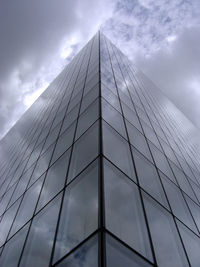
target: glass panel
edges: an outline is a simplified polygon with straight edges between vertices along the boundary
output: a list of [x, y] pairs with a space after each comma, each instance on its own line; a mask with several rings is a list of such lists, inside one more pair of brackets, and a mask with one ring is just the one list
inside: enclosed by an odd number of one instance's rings
[[160, 180], [155, 167], [144, 157], [140, 153], [133, 149], [133, 153], [135, 161], [136, 169], [138, 177], [141, 187], [142, 187], [151, 195], [167, 208], [169, 208]]
[[16, 267], [19, 260], [22, 249], [27, 232], [29, 225], [29, 224], [22, 229], [12, 238], [9, 241], [6, 245], [0, 258], [0, 266]]
[[199, 267], [199, 257], [200, 245], [200, 241], [199, 237], [194, 234], [187, 228], [182, 224], [179, 222], [177, 222], [184, 245], [192, 267]]
[[152, 161], [152, 158], [146, 141], [144, 136], [133, 126], [127, 121], [126, 122], [127, 128], [129, 137], [131, 144], [135, 147], [145, 156], [151, 161]]
[[49, 262], [52, 248], [53, 244], [53, 240], [55, 232], [60, 203], [60, 195], [51, 202], [34, 218], [25, 247], [20, 264], [20, 266], [26, 266], [33, 267], [37, 266], [44, 267], [49, 266]]
[[97, 228], [98, 222], [98, 161], [95, 161], [83, 172], [66, 188], [64, 202], [62, 210], [60, 223], [58, 231], [56, 244], [55, 248], [54, 261], [56, 261], [66, 254], [83, 240], [91, 233]]
[[107, 88], [102, 84], [101, 86], [101, 90], [102, 96], [103, 97], [116, 109], [121, 113], [121, 109], [118, 97], [113, 94], [113, 92]]
[[74, 135], [75, 127], [75, 121], [59, 138], [57, 142], [56, 147], [54, 151], [51, 163], [52, 163], [60, 157], [72, 144], [73, 139]]
[[67, 182], [69, 182], [85, 167], [98, 155], [98, 126], [98, 122], [88, 129], [88, 131], [81, 136], [81, 138], [76, 141], [73, 148], [72, 157], [71, 159], [69, 173]]
[[70, 153], [70, 148], [66, 153], [54, 163], [48, 171], [45, 180], [42, 190], [37, 208], [37, 212], [40, 209], [50, 201], [64, 186], [66, 178], [68, 164]]
[[176, 165], [171, 162], [171, 166], [177, 180], [179, 184], [181, 189], [187, 193], [190, 197], [196, 201], [196, 198], [187, 179], [185, 175]]
[[34, 165], [28, 170], [26, 171], [28, 172], [25, 172], [19, 181], [19, 183], [18, 183], [13, 195], [10, 203], [9, 206], [17, 200], [24, 192], [27, 186], [31, 175], [33, 171]]
[[152, 259], [151, 251], [145, 222], [137, 186], [111, 164], [108, 161], [104, 160], [104, 171], [105, 193], [106, 220], [106, 227], [112, 232], [129, 245], [142, 254], [146, 257]]
[[61, 130], [60, 134], [62, 134], [65, 130], [69, 128], [77, 117], [78, 115], [79, 107], [78, 105], [70, 111], [71, 112], [67, 114], [64, 120]]
[[51, 146], [38, 160], [37, 164], [32, 175], [32, 177], [29, 185], [31, 185], [45, 172], [48, 167], [51, 157], [53, 149], [53, 146]]
[[143, 128], [145, 134], [148, 139], [153, 143], [160, 149], [161, 149], [161, 148], [156, 135], [152, 129], [153, 128], [149, 127], [141, 118], [140, 122], [141, 121]]
[[0, 215], [2, 215], [6, 209], [6, 208], [8, 204], [8, 202], [9, 202], [15, 187], [15, 185], [7, 191], [4, 195], [0, 202]]
[[107, 267], [126, 267], [124, 266], [131, 267], [148, 267], [153, 266], [147, 262], [135, 253], [121, 244], [116, 240], [109, 235], [107, 233], [106, 238], [106, 257]]
[[123, 108], [123, 110], [125, 118], [139, 130], [142, 132], [142, 128], [141, 127], [138, 119], [136, 113], [127, 106], [124, 104], [122, 104]]
[[157, 260], [158, 266], [163, 267], [175, 266], [178, 267], [188, 266], [185, 254], [176, 229], [172, 216], [163, 208], [155, 201], [149, 197], [144, 193], [144, 202], [150, 229], [152, 239]]
[[189, 207], [193, 217], [200, 232], [200, 207], [188, 197], [185, 195], [184, 195]]
[[163, 153], [159, 150], [151, 143], [150, 144], [149, 143], [150, 147], [150, 148], [154, 158], [156, 164], [158, 168], [168, 176], [172, 181], [176, 183], [176, 181], [170, 167], [168, 162], [166, 158]]
[[98, 237], [96, 236], [86, 242], [78, 248], [75, 252], [71, 254], [60, 263], [57, 265], [55, 266], [60, 267], [97, 267], [98, 265]]
[[103, 143], [104, 155], [107, 157], [126, 174], [135, 181], [136, 181], [135, 174], [132, 161], [130, 150], [130, 148], [127, 141], [123, 138], [113, 129], [106, 123], [103, 122]]
[[12, 205], [3, 216], [3, 217], [0, 223], [0, 246], [3, 245], [3, 244], [5, 241], [9, 231], [14, 219], [16, 213], [19, 205], [20, 204], [20, 200], [19, 200]]
[[92, 124], [96, 121], [99, 116], [99, 99], [98, 99], [88, 107], [88, 109], [83, 112], [80, 116], [78, 122], [77, 130], [76, 135], [76, 139], [78, 139]]
[[98, 95], [99, 97], [99, 84], [98, 84], [88, 92], [83, 98], [81, 108], [81, 113], [95, 100]]
[[122, 115], [117, 111], [110, 105], [105, 101], [102, 98], [102, 116], [105, 120], [107, 122], [115, 129], [124, 137], [127, 139], [127, 137], [123, 120]]
[[197, 230], [190, 213], [185, 201], [181, 193], [180, 189], [166, 178], [162, 176], [163, 184], [166, 191], [167, 196], [173, 212], [180, 220], [193, 230], [197, 232]]
[[11, 236], [17, 231], [32, 217], [35, 207], [40, 191], [44, 177], [43, 177], [37, 181], [33, 186], [31, 186], [29, 190], [27, 190], [25, 194], [19, 209], [13, 225], [9, 236]]

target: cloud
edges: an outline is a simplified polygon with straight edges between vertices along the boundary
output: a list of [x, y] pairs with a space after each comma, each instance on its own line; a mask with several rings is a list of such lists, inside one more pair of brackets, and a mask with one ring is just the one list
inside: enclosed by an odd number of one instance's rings
[[[52, 0], [34, 1], [18, 0], [20, 1], [2, 1], [0, 5], [0, 28], [1, 34], [0, 53], [0, 122], [1, 126], [0, 137], [2, 137], [33, 101], [92, 36], [99, 28], [140, 68], [172, 99], [185, 113], [189, 112], [189, 117], [199, 126], [198, 118], [199, 112], [197, 96], [199, 91], [199, 59], [198, 54], [199, 34], [198, 27], [200, 23], [200, 4], [199, 0], [189, 1], [176, 0], [172, 1], [162, 0], [158, 1], [148, 0], [125, 0], [121, 1], [108, 0], [99, 1], [61, 0], [57, 2]], [[180, 99], [180, 94], [185, 95], [182, 103]]]
[[137, 57], [135, 61], [138, 67], [144, 71], [173, 102], [187, 115], [190, 120], [200, 128], [200, 124], [199, 120], [200, 114], [200, 107], [199, 103], [200, 95], [200, 78], [199, 74], [200, 64], [200, 29], [196, 27], [193, 27], [189, 29], [185, 29], [176, 39], [169, 43], [168, 47], [164, 47], [147, 58], [141, 55]]
[[0, 30], [1, 34], [0, 51], [0, 123], [1, 127], [0, 132], [0, 138], [4, 135], [13, 124], [24, 112], [32, 101], [56, 76], [61, 70], [90, 38], [96, 33], [101, 23], [111, 16], [112, 10], [112, 3], [105, 1], [98, 2], [90, 0], [83, 1], [77, 0], [59, 0], [59, 2], [51, 0], [33, 1], [19, 0], [18, 2], [12, 1], [1, 1], [0, 6]]

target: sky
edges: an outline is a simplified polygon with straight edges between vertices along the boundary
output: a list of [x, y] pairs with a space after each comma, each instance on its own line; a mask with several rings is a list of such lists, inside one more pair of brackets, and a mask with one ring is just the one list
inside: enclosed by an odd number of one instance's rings
[[27, 109], [47, 87], [63, 68], [100, 28], [107, 37], [131, 59], [133, 63], [147, 75], [184, 113], [199, 129], [200, 126], [200, 0], [126, 0], [122, 1], [110, 0], [56, 0], [0, 0], [0, 140]]

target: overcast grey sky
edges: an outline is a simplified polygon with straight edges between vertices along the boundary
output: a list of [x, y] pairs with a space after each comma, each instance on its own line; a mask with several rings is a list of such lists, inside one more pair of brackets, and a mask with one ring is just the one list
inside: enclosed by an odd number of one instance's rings
[[0, 138], [2, 138], [9, 129], [48, 85], [52, 80], [80, 49], [96, 32], [99, 28], [141, 69], [145, 72], [195, 124], [200, 128], [200, 4], [200, 0], [158, 0], [126, 0], [122, 1], [104, 0], [26, 0], [0, 0]]

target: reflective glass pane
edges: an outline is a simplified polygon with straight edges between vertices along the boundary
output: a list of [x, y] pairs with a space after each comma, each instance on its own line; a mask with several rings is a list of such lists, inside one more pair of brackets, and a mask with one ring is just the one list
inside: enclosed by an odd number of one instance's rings
[[12, 224], [18, 208], [20, 201], [21, 200], [18, 200], [7, 210], [3, 216], [3, 217], [0, 223], [0, 246], [3, 245], [3, 244], [5, 241], [9, 231]]
[[152, 158], [146, 141], [144, 136], [132, 125], [127, 121], [126, 122], [127, 128], [129, 137], [131, 144], [135, 147], [145, 156], [151, 161], [152, 161]]
[[13, 192], [15, 188], [15, 185], [7, 191], [2, 198], [0, 202], [0, 215], [2, 215], [6, 209], [7, 206], [11, 198]]
[[12, 238], [10, 239], [6, 245], [0, 258], [0, 266], [16, 267], [19, 260], [22, 249], [25, 239], [26, 235], [28, 230], [29, 224], [22, 229]]
[[70, 148], [68, 151], [51, 166], [47, 173], [40, 197], [37, 209], [38, 210], [40, 209], [50, 201], [64, 186], [66, 178], [67, 170], [69, 160], [70, 152]]
[[156, 164], [158, 168], [174, 182], [176, 183], [176, 181], [173, 174], [168, 162], [166, 158], [162, 152], [158, 149], [151, 143], [150, 144], [150, 148], [154, 158]]
[[141, 188], [142, 187], [151, 195], [169, 209], [168, 204], [162, 187], [157, 171], [153, 164], [152, 164], [144, 157], [140, 153], [135, 150], [133, 150], [133, 154], [135, 161], [136, 169]]
[[99, 97], [99, 84], [98, 84], [88, 92], [83, 98], [81, 108], [81, 113], [95, 100], [98, 95]]
[[197, 231], [197, 229], [192, 218], [188, 208], [179, 188], [169, 180], [167, 178], [163, 177], [162, 178], [164, 187], [166, 191], [167, 196], [173, 212], [179, 219], [194, 231], [198, 232]]
[[60, 263], [57, 265], [55, 266], [60, 267], [97, 267], [98, 265], [98, 239], [96, 235], [95, 237], [93, 237], [78, 248], [75, 252], [71, 254], [67, 257]]
[[32, 175], [30, 183], [30, 185], [34, 183], [46, 170], [48, 167], [51, 157], [53, 149], [53, 146], [51, 146], [44, 154], [39, 157], [41, 158], [39, 158], [35, 168]]
[[11, 236], [18, 230], [32, 217], [35, 207], [41, 188], [44, 177], [41, 178], [43, 179], [39, 179], [33, 186], [31, 186], [29, 190], [27, 190], [25, 194], [19, 209], [13, 225], [11, 230], [10, 235]]
[[76, 135], [76, 139], [78, 139], [92, 124], [96, 121], [99, 116], [99, 99], [98, 99], [90, 105], [80, 116], [78, 120], [78, 123]]
[[53, 240], [55, 232], [60, 203], [60, 195], [51, 202], [34, 218], [25, 247], [20, 264], [20, 266], [26, 266], [33, 267], [37, 266], [44, 267], [49, 266], [49, 262], [52, 248], [53, 244]]
[[115, 94], [114, 95], [112, 91], [107, 88], [102, 84], [101, 87], [101, 91], [103, 99], [104, 98], [116, 109], [121, 113], [121, 109], [118, 97]]
[[107, 157], [118, 167], [131, 178], [134, 180], [136, 180], [130, 150], [130, 148], [127, 141], [123, 138], [113, 129], [106, 123], [103, 123], [103, 152], [106, 157]]
[[200, 242], [200, 238], [194, 234], [187, 228], [182, 224], [183, 223], [178, 222], [178, 226], [180, 231], [181, 236], [183, 240], [184, 245], [192, 267], [199, 267], [199, 260]]
[[131, 267], [148, 267], [152, 266], [151, 264], [146, 261], [138, 255], [132, 251], [121, 244], [116, 240], [109, 235], [107, 233], [106, 238], [106, 257], [107, 267], [126, 267], [124, 266]]
[[176, 165], [171, 162], [171, 164], [170, 164], [177, 180], [179, 184], [181, 189], [187, 193], [192, 199], [196, 200], [196, 198], [188, 181], [185, 175]]
[[27, 186], [31, 175], [33, 171], [34, 165], [26, 171], [20, 179], [17, 185], [11, 200], [9, 205], [10, 205], [16, 201], [24, 192]]
[[135, 112], [126, 105], [124, 104], [121, 106], [123, 106], [123, 110], [125, 118], [139, 130], [142, 132], [142, 128], [141, 127], [137, 116]]
[[190, 210], [197, 226], [200, 232], [200, 206], [198, 205], [194, 202], [188, 197], [184, 194], [186, 200]]
[[144, 202], [150, 229], [152, 239], [157, 260], [158, 266], [163, 267], [175, 266], [178, 267], [188, 266], [187, 260], [176, 228], [172, 217], [170, 213], [169, 213], [156, 202], [145, 194], [144, 195]]
[[115, 129], [124, 137], [127, 138], [127, 137], [123, 120], [122, 115], [110, 105], [103, 99], [102, 100], [102, 116], [105, 120], [107, 122]]
[[72, 156], [70, 164], [69, 174], [68, 177], [67, 182], [69, 182], [85, 167], [98, 155], [98, 125], [99, 127], [98, 121], [82, 135], [81, 138], [76, 141], [73, 148]]
[[61, 156], [72, 144], [73, 139], [74, 135], [75, 127], [75, 123], [73, 123], [59, 138], [56, 145], [51, 162], [51, 164]]
[[129, 245], [146, 257], [152, 259], [151, 251], [148, 236], [145, 222], [140, 198], [137, 186], [131, 181], [127, 178], [108, 161], [104, 160], [104, 168], [105, 196], [106, 218], [106, 227], [117, 236]]
[[74, 247], [80, 243], [84, 239], [97, 228], [98, 216], [98, 176], [98, 161], [95, 161], [83, 172], [66, 188], [64, 202], [62, 210], [60, 223], [57, 236], [56, 247], [55, 245], [54, 261], [56, 261], [66, 254]]

